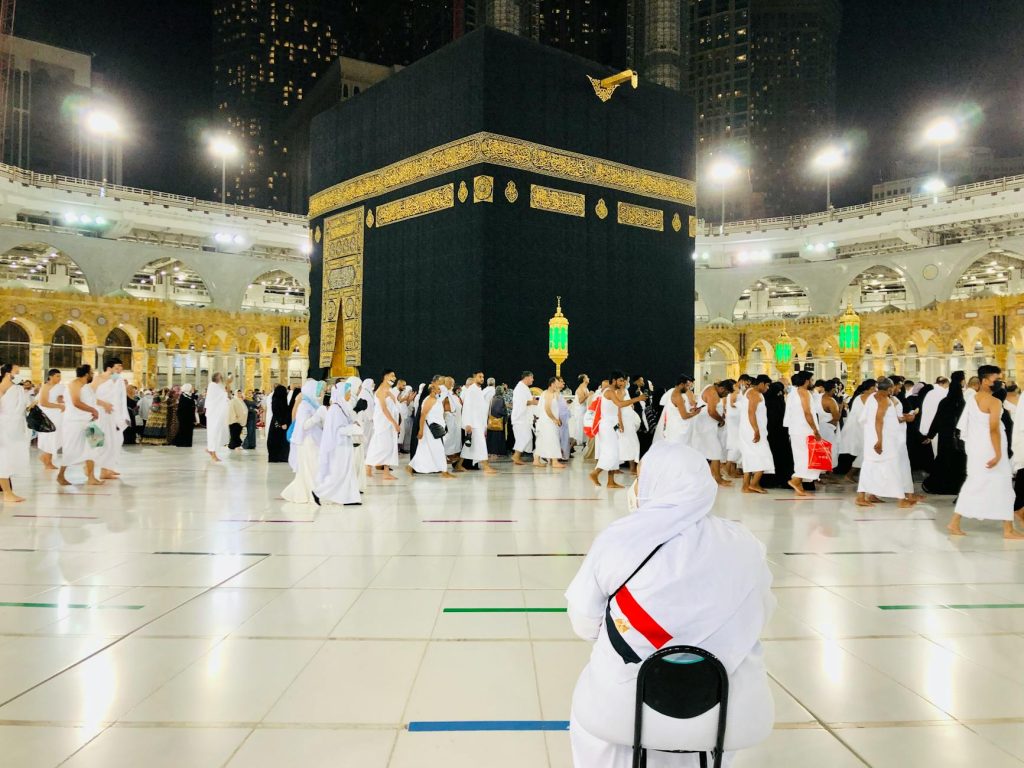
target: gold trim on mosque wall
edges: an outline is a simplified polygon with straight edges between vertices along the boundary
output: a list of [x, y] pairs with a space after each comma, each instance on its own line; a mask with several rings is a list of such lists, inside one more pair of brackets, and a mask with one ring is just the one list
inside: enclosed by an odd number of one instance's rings
[[[608, 188], [693, 207], [696, 203], [696, 187], [694, 182], [683, 178], [641, 169], [615, 162], [487, 132], [481, 132], [424, 152], [340, 183], [311, 196], [309, 217], [313, 218], [367, 199], [387, 194], [403, 187], [477, 164], [484, 163], [531, 172], [575, 182]], [[378, 209], [378, 226], [382, 226]]]
[[617, 205], [617, 219], [618, 223], [626, 225], [660, 232], [664, 232], [664, 212], [661, 210], [619, 201]]
[[586, 200], [585, 195], [533, 184], [530, 185], [530, 207], [539, 210], [579, 217], [584, 217], [586, 213]]

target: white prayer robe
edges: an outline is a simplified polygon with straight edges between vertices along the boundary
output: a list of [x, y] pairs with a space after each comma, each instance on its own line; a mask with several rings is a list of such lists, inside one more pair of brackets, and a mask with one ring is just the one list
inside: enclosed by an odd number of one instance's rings
[[694, 423], [691, 433], [691, 444], [693, 448], [699, 451], [704, 455], [706, 460], [713, 461], [718, 461], [725, 458], [725, 453], [718, 433], [720, 429], [724, 429], [710, 414], [710, 407], [703, 401], [703, 394], [714, 385], [708, 385], [702, 392], [698, 402], [698, 406], [704, 403], [704, 407], [698, 415], [692, 419]]
[[25, 417], [30, 398], [20, 384], [13, 384], [0, 399], [0, 478], [9, 478], [14, 475], [27, 473], [29, 469], [29, 448], [31, 434], [27, 427]]
[[[813, 435], [811, 428], [806, 419], [798, 388], [793, 387], [787, 395], [784, 419], [784, 425], [789, 431], [794, 464], [793, 476], [805, 481], [816, 481], [822, 473], [817, 470], [809, 470], [808, 465], [809, 455], [807, 443], [807, 437]], [[814, 418], [813, 403], [808, 403], [812, 410], [812, 418]]]
[[100, 406], [100, 424], [104, 432], [104, 445], [100, 450], [100, 455], [97, 460], [101, 469], [116, 470], [119, 465], [124, 438], [124, 429], [128, 422], [127, 402], [124, 380], [111, 377], [97, 388], [96, 394], [97, 399], [109, 403], [113, 409], [109, 414]]
[[768, 442], [767, 417], [767, 409], [762, 395], [761, 401], [756, 406], [754, 418], [758, 426], [758, 442], [754, 443], [754, 431], [749, 419], [749, 410], [750, 400], [746, 397], [742, 398], [745, 406], [737, 427], [737, 434], [740, 445], [742, 466], [745, 473], [751, 473], [764, 472], [770, 474], [775, 474], [774, 458]]
[[327, 409], [316, 401], [322, 383], [309, 379], [303, 385], [300, 404], [296, 414], [289, 455], [289, 464], [295, 457], [295, 476], [292, 482], [282, 491], [281, 496], [284, 500], [295, 503], [314, 503], [313, 495], [319, 470], [319, 454], [321, 437]]
[[1015, 499], [1011, 464], [1008, 456], [1006, 433], [1001, 421], [998, 425], [1001, 449], [999, 462], [992, 468], [985, 466], [994, 456], [989, 426], [989, 415], [979, 410], [976, 399], [972, 396], [965, 405], [957, 426], [965, 444], [967, 456], [967, 474], [956, 500], [954, 511], [962, 516], [982, 520], [997, 520], [1007, 522], [1013, 520]]
[[207, 452], [215, 452], [226, 445], [229, 439], [228, 419], [229, 401], [225, 387], [219, 382], [211, 381], [206, 392], [204, 404], [206, 416]]
[[[461, 450], [461, 457], [466, 460], [477, 462], [488, 461], [488, 452], [486, 442], [486, 432], [490, 401], [485, 398], [484, 391], [475, 383], [466, 387], [463, 391], [462, 420], [462, 428], [467, 431], [467, 440], [471, 439], [469, 444], [463, 446]], [[471, 433], [466, 428], [471, 428]]]
[[427, 413], [423, 428], [422, 438], [418, 439], [416, 451], [410, 463], [410, 467], [418, 474], [442, 473], [447, 471], [447, 459], [442, 439], [434, 437], [429, 428], [430, 423], [444, 425], [444, 416], [442, 398], [438, 395], [433, 405]]
[[[39, 433], [37, 437], [37, 446], [40, 451], [55, 456], [60, 448], [61, 442], [61, 428], [63, 421], [63, 412], [58, 408], [49, 408], [40, 406], [44, 413], [49, 418], [56, 428], [54, 432], [48, 433]], [[48, 400], [56, 404], [61, 396], [65, 398], [65, 407], [71, 407], [66, 392], [66, 386], [60, 381], [49, 390]]]
[[534, 409], [533, 396], [529, 387], [521, 380], [513, 390], [513, 402], [511, 420], [514, 436], [514, 451], [519, 452], [531, 453], [533, 449], [533, 429]]
[[618, 406], [606, 396], [610, 388], [601, 392], [601, 414], [596, 451], [597, 455], [597, 469], [607, 471], [617, 471], [621, 465], [619, 440], [617, 431], [619, 410]]
[[340, 382], [332, 389], [330, 406], [327, 410], [320, 442], [319, 461], [315, 492], [323, 504], [332, 503], [341, 505], [361, 503], [359, 481], [359, 476], [364, 474], [362, 467], [355, 464], [355, 454], [353, 448], [353, 437], [362, 435], [362, 428], [356, 419], [352, 407], [345, 399], [345, 382]]
[[[570, 732], [575, 768], [629, 768], [631, 764], [637, 664], [625, 664], [608, 639], [604, 613], [610, 597], [657, 546], [662, 548], [629, 582], [629, 592], [671, 639], [659, 646], [692, 645], [706, 649], [722, 661], [731, 679], [725, 748], [731, 751], [753, 746], [770, 735], [775, 714], [758, 637], [775, 607], [764, 547], [744, 526], [710, 515], [718, 489], [702, 455], [686, 445], [662, 440], [647, 452], [638, 481], [638, 511], [609, 525], [597, 538], [566, 594], [570, 622], [580, 638], [595, 642], [589, 663], [581, 674], [573, 696]], [[674, 720], [647, 709], [644, 714], [644, 743], [654, 749], [709, 749], [713, 744], [718, 708], [690, 720]], [[612, 598], [609, 610], [621, 637], [642, 660], [656, 648], [635, 626], [628, 612]], [[648, 752], [648, 767], [697, 766], [698, 756]]]
[[398, 440], [398, 433], [394, 426], [388, 418], [388, 414], [398, 422], [398, 405], [396, 400], [389, 391], [385, 400], [385, 409], [381, 408], [379, 400], [374, 395], [373, 426], [371, 438], [366, 450], [364, 462], [366, 466], [378, 466], [397, 467], [399, 463]]
[[[882, 434], [882, 453], [878, 454], [874, 449], [878, 438], [876, 424], [878, 406], [876, 395], [871, 395], [861, 411], [861, 423], [863, 431], [864, 457], [858, 484], [858, 491], [886, 498], [903, 498], [906, 492], [899, 461], [899, 453], [901, 449], [898, 432], [898, 411], [891, 403], [884, 416]], [[905, 453], [905, 440], [902, 449]]]
[[548, 416], [546, 404], [550, 396], [550, 408], [556, 420], [558, 416], [558, 393], [545, 392], [541, 397], [540, 403], [537, 409], [538, 413], [536, 432], [536, 443], [535, 454], [542, 459], [560, 461], [562, 457], [559, 428], [554, 419]]
[[[69, 391], [65, 394], [66, 406], [62, 431], [62, 445], [61, 466], [70, 467], [89, 460], [94, 461], [98, 459], [101, 449], [92, 447], [86, 439], [85, 431], [92, 419], [92, 413], [78, 408], [73, 403]], [[96, 404], [96, 396], [90, 384], [84, 384], [79, 391], [79, 399], [82, 404], [90, 406], [100, 410]]]

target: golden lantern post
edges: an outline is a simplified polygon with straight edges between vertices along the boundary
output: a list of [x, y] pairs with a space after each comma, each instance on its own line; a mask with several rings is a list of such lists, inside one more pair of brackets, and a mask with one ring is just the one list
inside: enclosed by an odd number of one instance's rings
[[568, 334], [569, 322], [562, 312], [560, 302], [560, 297], [558, 295], [556, 313], [549, 320], [549, 346], [548, 357], [556, 365], [556, 376], [560, 377], [560, 367], [568, 357]]
[[774, 350], [776, 366], [782, 377], [790, 377], [792, 370], [793, 340], [787, 332], [784, 327], [775, 342]]
[[856, 381], [856, 370], [859, 366], [861, 353], [860, 346], [860, 316], [853, 310], [852, 303], [848, 303], [845, 312], [839, 319], [839, 328], [838, 337], [840, 358], [846, 368], [846, 380], [845, 385], [848, 392], [853, 392]]

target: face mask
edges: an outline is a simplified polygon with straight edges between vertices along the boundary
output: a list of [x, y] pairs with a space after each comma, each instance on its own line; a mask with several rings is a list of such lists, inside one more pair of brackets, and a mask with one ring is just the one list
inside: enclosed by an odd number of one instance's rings
[[993, 382], [992, 389], [994, 391], [1000, 391], [1005, 388], [1005, 384], [1003, 380], [997, 380]]
[[121, 374], [114, 372], [111, 376], [111, 380], [117, 381], [121, 378]]
[[19, 373], [17, 374], [12, 374], [12, 383], [16, 385], [21, 385], [25, 381], [24, 376]]

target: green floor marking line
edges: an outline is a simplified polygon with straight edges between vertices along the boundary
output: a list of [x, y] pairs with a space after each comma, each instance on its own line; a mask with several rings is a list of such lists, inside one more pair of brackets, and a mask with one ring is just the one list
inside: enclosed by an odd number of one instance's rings
[[141, 610], [144, 606], [140, 605], [126, 605], [82, 604], [66, 603], [68, 604], [54, 603], [18, 602], [0, 602], [0, 607], [31, 608], [58, 608], [81, 609]]
[[567, 608], [445, 608], [442, 613], [567, 613]]
[[888, 611], [899, 610], [934, 610], [939, 609], [960, 610], [983, 609], [1024, 609], [1024, 603], [1006, 603], [1002, 604], [949, 604], [921, 605], [881, 605], [877, 606], [879, 609]]

